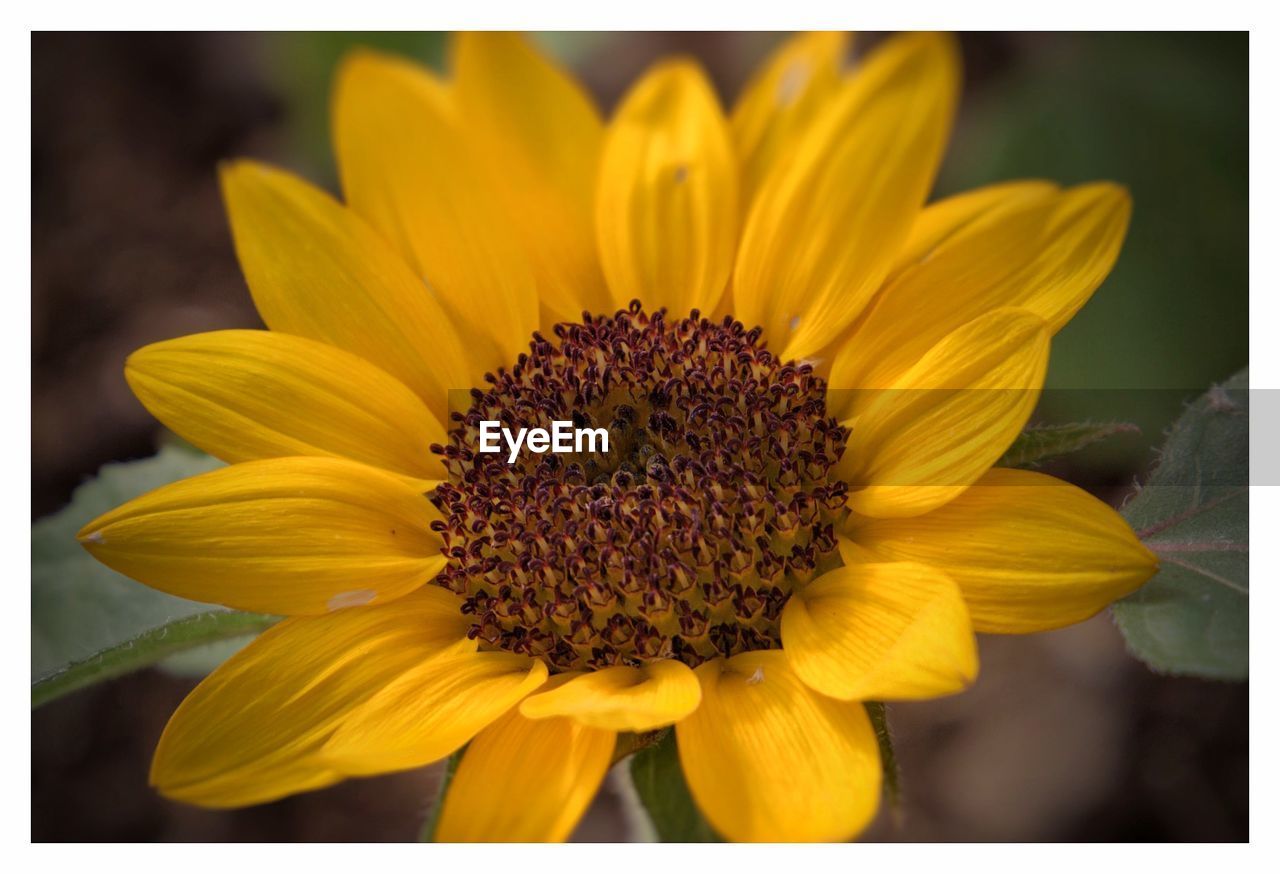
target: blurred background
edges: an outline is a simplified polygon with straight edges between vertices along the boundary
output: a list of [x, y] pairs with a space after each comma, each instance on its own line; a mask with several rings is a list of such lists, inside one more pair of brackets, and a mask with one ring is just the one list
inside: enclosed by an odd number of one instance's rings
[[[108, 461], [146, 457], [156, 451], [157, 426], [124, 385], [122, 360], [140, 345], [190, 332], [260, 325], [235, 262], [216, 184], [216, 162], [240, 154], [266, 158], [333, 188], [327, 109], [329, 80], [340, 54], [357, 43], [389, 49], [439, 67], [448, 41], [440, 34], [33, 34], [32, 163], [32, 520], [61, 509], [75, 487]], [[1014, 177], [1045, 177], [1069, 184], [1105, 177], [1128, 185], [1135, 201], [1133, 224], [1117, 267], [1098, 295], [1054, 341], [1048, 391], [1033, 421], [1123, 420], [1139, 427], [1047, 468], [1117, 505], [1150, 466], [1164, 431], [1187, 401], [1247, 364], [1248, 37], [1244, 34], [971, 34], [960, 36], [966, 68], [965, 94], [937, 195]], [[1033, 637], [981, 639], [982, 676], [974, 690], [955, 698], [891, 707], [906, 800], [898, 815], [883, 814], [867, 837], [874, 840], [1242, 840], [1247, 838], [1248, 685], [1156, 676], [1128, 655], [1108, 615], [1070, 628]], [[32, 713], [33, 840], [412, 840], [435, 793], [435, 769], [362, 780], [246, 811], [210, 812], [164, 801], [145, 786], [150, 755], [166, 720], [195, 680], [152, 669], [74, 694]], [[728, 106], [780, 33], [539, 34], [536, 39], [579, 75], [607, 113], [643, 68], [661, 55], [684, 52], [702, 60]], [[583, 840], [620, 840], [632, 833], [632, 813], [612, 779], [575, 836]], [[860, 51], [881, 37], [860, 38]]]

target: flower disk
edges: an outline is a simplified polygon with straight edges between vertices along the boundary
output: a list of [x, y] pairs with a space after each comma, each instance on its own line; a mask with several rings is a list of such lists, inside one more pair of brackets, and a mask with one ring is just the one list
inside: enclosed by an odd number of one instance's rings
[[[450, 478], [433, 493], [449, 565], [435, 581], [462, 596], [481, 645], [543, 658], [560, 671], [676, 658], [692, 666], [717, 656], [780, 647], [779, 616], [793, 587], [838, 564], [833, 524], [845, 503], [846, 485], [827, 475], [843, 451], [847, 433], [826, 413], [825, 382], [806, 364], [782, 363], [762, 346], [759, 329], [749, 331], [729, 317], [719, 324], [698, 316], [668, 323], [661, 311], [649, 317], [634, 302], [629, 310], [555, 327], [556, 342], [537, 336], [512, 369], [489, 377], [489, 391], [473, 390], [470, 411], [454, 415], [449, 445], [432, 447], [444, 456]], [[524, 451], [508, 464], [508, 452], [479, 453], [480, 423], [487, 419], [513, 431], [572, 420], [577, 428], [607, 428], [610, 451], [536, 454]]]

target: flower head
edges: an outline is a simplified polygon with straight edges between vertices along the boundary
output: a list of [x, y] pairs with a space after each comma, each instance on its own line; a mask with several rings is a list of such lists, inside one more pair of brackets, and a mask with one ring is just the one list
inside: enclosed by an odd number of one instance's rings
[[[205, 679], [174, 714], [157, 749], [151, 780], [168, 796], [208, 806], [250, 805], [346, 778], [424, 765], [466, 746], [438, 824], [443, 839], [565, 839], [611, 766], [618, 734], [674, 727], [688, 787], [714, 828], [730, 839], [844, 839], [859, 833], [878, 807], [882, 765], [863, 701], [929, 698], [962, 690], [978, 672], [974, 632], [1030, 632], [1079, 621], [1143, 583], [1155, 560], [1114, 512], [1079, 489], [1037, 473], [992, 468], [1029, 417], [1044, 379], [1050, 336], [1082, 306], [1114, 264], [1128, 220], [1128, 195], [1106, 182], [1064, 190], [1038, 180], [1000, 184], [925, 206], [953, 113], [960, 70], [952, 41], [934, 34], [893, 37], [849, 71], [843, 35], [810, 33], [790, 39], [754, 78], [727, 119], [703, 73], [690, 60], [660, 62], [628, 94], [607, 124], [569, 76], [514, 35], [460, 35], [447, 80], [400, 60], [359, 52], [341, 67], [333, 105], [343, 202], [282, 171], [245, 161], [226, 166], [222, 179], [238, 255], [267, 331], [223, 331], [162, 342], [131, 355], [125, 371], [136, 394], [163, 423], [231, 466], [146, 494], [85, 526], [81, 542], [104, 563], [166, 593], [287, 617]], [[609, 432], [611, 445], [513, 458], [477, 451], [482, 422], [539, 427], [560, 419]]]
[[[432, 496], [448, 521], [439, 524], [450, 563], [435, 581], [465, 597], [463, 612], [474, 617], [473, 636], [496, 648], [536, 656], [563, 671], [674, 659], [692, 667], [715, 657], [780, 647], [779, 617], [794, 587], [839, 564], [834, 529], [845, 501], [846, 485], [827, 474], [844, 450], [845, 430], [825, 412], [825, 384], [808, 365], [784, 365], [761, 347], [758, 330], [748, 332], [737, 322], [714, 323], [696, 316], [670, 323], [660, 313], [650, 318], [636, 306], [613, 315], [557, 327], [558, 343], [538, 338], [510, 371], [499, 374], [452, 431], [445, 461], [451, 477]], [[570, 420], [608, 427], [612, 450], [578, 455], [527, 455], [516, 463], [476, 452], [480, 421]]]

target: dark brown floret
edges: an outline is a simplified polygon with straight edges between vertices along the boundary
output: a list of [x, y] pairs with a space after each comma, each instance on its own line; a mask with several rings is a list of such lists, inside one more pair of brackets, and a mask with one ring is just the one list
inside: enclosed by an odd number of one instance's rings
[[[464, 596], [474, 636], [493, 648], [542, 657], [560, 671], [673, 657], [693, 666], [714, 656], [779, 646], [779, 615], [794, 586], [837, 564], [833, 522], [845, 501], [845, 485], [826, 476], [844, 448], [846, 433], [825, 411], [825, 383], [808, 366], [780, 362], [760, 343], [760, 333], [727, 318], [719, 324], [697, 316], [669, 323], [661, 311], [649, 317], [634, 303], [629, 310], [556, 327], [554, 342], [538, 334], [512, 369], [488, 377], [489, 391], [473, 390], [469, 412], [455, 415], [448, 447], [432, 447], [444, 455], [450, 479], [433, 493], [449, 563], [436, 582]], [[478, 453], [480, 421], [495, 420], [512, 429], [550, 426], [556, 419], [610, 431], [610, 451], [578, 454], [523, 453], [509, 465], [507, 453]]]

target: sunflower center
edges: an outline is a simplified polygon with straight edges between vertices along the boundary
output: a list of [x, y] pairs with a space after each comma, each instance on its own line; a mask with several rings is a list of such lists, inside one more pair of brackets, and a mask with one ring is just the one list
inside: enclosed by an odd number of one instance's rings
[[[465, 414], [455, 414], [448, 446], [434, 448], [444, 456], [450, 479], [433, 493], [449, 563], [436, 582], [463, 596], [473, 635], [485, 646], [540, 657], [561, 671], [675, 658], [692, 666], [715, 656], [780, 647], [779, 616], [793, 587], [839, 563], [832, 523], [845, 502], [846, 486], [827, 475], [844, 448], [846, 433], [825, 411], [825, 383], [808, 366], [780, 362], [761, 344], [760, 333], [728, 318], [718, 324], [697, 316], [668, 322], [663, 311], [647, 316], [636, 302], [627, 310], [556, 327], [554, 341], [535, 334], [529, 353], [472, 392], [473, 404]], [[609, 447], [566, 454], [480, 453], [481, 424], [496, 421], [506, 428], [551, 428], [556, 420], [609, 431]]]

